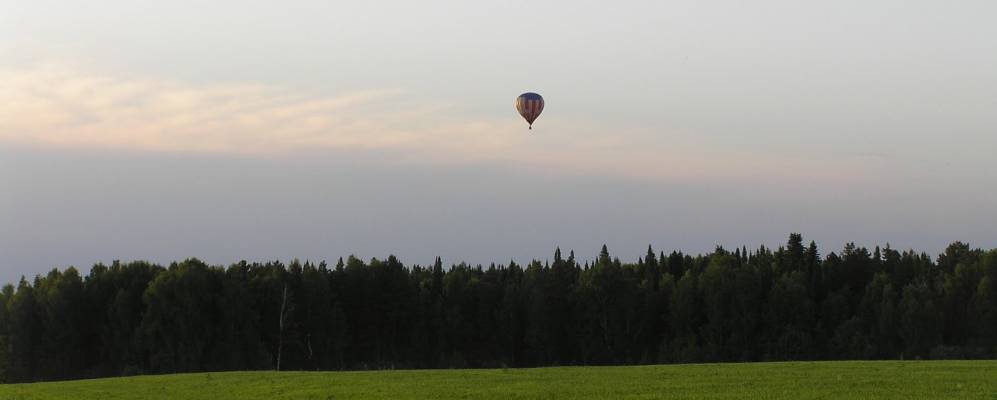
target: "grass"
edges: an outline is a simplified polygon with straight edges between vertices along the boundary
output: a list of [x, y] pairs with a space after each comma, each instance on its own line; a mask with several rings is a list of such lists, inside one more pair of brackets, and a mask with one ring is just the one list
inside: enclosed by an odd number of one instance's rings
[[0, 400], [58, 399], [101, 400], [124, 399], [412, 399], [438, 398], [457, 399], [745, 399], [997, 399], [997, 361], [878, 361], [874, 362], [810, 362], [676, 365], [619, 367], [578, 367], [490, 370], [432, 370], [345, 372], [236, 372], [185, 374], [9, 385], [0, 385]]

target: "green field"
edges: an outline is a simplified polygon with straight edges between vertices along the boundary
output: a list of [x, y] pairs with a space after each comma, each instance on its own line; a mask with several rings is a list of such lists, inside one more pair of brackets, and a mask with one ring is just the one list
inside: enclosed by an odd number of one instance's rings
[[681, 399], [880, 399], [884, 398], [923, 399], [997, 399], [997, 361], [880, 361], [876, 362], [811, 362], [677, 365], [623, 367], [579, 367], [490, 370], [426, 370], [359, 372], [238, 372], [185, 374], [12, 385], [0, 385], [0, 399], [282, 399], [403, 399], [407, 398], [542, 399], [645, 399], [658, 398]]

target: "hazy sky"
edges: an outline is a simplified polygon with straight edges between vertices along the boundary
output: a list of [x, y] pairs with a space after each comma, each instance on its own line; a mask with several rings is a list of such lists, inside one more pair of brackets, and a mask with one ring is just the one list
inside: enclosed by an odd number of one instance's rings
[[[0, 0], [0, 283], [63, 266], [136, 259], [164, 262], [195, 256], [213, 263], [274, 259], [333, 259], [353, 253], [366, 258], [394, 253], [407, 263], [428, 263], [435, 256], [478, 263], [549, 258], [556, 246], [590, 260], [605, 242], [614, 255], [633, 260], [650, 244], [661, 250], [709, 251], [716, 245], [778, 245], [794, 230], [822, 244], [824, 253], [839, 249], [845, 241], [937, 252], [956, 239], [984, 247], [997, 247], [997, 8], [994, 1], [549, 1], [472, 2], [468, 1], [115, 1], [85, 2]], [[543, 94], [548, 104], [531, 132], [515, 113], [512, 100], [526, 90]]]

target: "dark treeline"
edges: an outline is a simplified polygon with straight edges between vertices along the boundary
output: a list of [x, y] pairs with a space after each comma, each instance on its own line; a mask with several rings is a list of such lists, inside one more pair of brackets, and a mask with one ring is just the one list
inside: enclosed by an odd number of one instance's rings
[[85, 278], [73, 267], [4, 287], [0, 296], [0, 375], [8, 382], [196, 371], [273, 369], [316, 370], [402, 368], [443, 368], [823, 359], [976, 358], [997, 356], [997, 250], [984, 251], [956, 242], [934, 260], [926, 254], [888, 248], [870, 250], [850, 244], [822, 257], [814, 243], [808, 245], [795, 233], [779, 249], [718, 249], [707, 255], [663, 254], [649, 248], [646, 256], [627, 263], [611, 257], [605, 246], [595, 261], [582, 263], [557, 251], [551, 261], [487, 266], [405, 266], [394, 257], [364, 261], [351, 257], [334, 265], [295, 262], [239, 263], [223, 268], [192, 259], [164, 267], [144, 262], [95, 265]]

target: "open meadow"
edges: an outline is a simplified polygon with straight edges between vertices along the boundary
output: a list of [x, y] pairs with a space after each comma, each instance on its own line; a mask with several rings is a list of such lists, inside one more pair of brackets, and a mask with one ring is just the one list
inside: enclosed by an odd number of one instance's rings
[[239, 372], [183, 374], [11, 385], [0, 385], [0, 400], [177, 399], [383, 399], [464, 398], [487, 399], [652, 399], [885, 399], [997, 399], [997, 361], [875, 361], [871, 362], [808, 362], [670, 365], [619, 367], [568, 367], [525, 369], [379, 371], [361, 372]]

